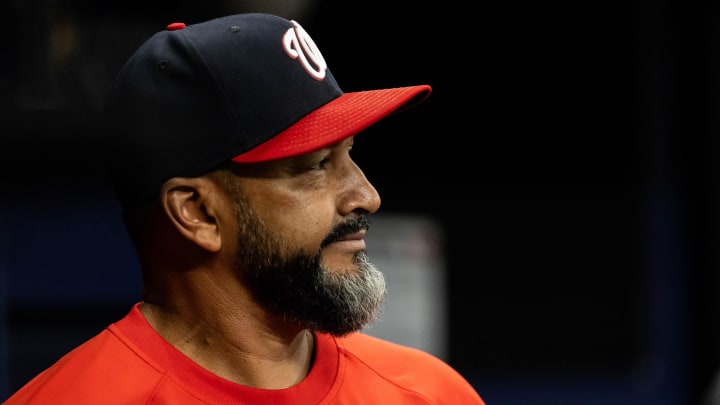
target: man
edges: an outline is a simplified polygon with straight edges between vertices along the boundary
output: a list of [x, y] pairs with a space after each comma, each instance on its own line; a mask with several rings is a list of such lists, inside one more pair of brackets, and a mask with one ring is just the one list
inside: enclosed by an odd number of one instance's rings
[[479, 395], [463, 377], [445, 363], [426, 353], [360, 333], [379, 314], [385, 293], [384, 276], [366, 258], [364, 238], [369, 226], [368, 216], [379, 209], [380, 197], [350, 156], [356, 134], [390, 114], [424, 100], [432, 90], [426, 85], [351, 93], [342, 93], [316, 45], [299, 23], [268, 14], [240, 14], [188, 26], [175, 22], [143, 44], [122, 68], [105, 108], [111, 178], [123, 208], [124, 222], [140, 258], [143, 274], [143, 298], [126, 316], [69, 353], [10, 397], [5, 404], [412, 404], [485, 404]]

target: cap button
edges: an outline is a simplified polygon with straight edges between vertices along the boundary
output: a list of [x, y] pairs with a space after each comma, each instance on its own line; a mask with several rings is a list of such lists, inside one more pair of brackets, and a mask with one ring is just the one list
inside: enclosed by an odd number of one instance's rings
[[185, 23], [179, 22], [174, 22], [167, 25], [166, 29], [171, 31], [180, 30], [186, 28], [186, 27]]

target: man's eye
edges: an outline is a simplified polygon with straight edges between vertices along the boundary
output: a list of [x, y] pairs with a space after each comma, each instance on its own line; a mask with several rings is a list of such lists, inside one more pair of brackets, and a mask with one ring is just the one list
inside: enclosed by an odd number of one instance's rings
[[313, 165], [308, 169], [313, 170], [319, 170], [324, 169], [327, 164], [330, 160], [330, 159], [325, 158]]

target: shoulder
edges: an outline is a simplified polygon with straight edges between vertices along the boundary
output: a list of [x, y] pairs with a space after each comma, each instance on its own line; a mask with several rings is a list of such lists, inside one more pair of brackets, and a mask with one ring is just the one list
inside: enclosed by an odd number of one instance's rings
[[338, 348], [346, 359], [350, 373], [353, 367], [362, 368], [387, 382], [402, 389], [415, 392], [427, 398], [443, 398], [434, 403], [452, 403], [452, 397], [456, 401], [464, 401], [453, 403], [476, 404], [483, 404], [479, 395], [467, 380], [457, 371], [444, 361], [433, 355], [418, 349], [406, 346], [361, 333], [355, 333], [338, 339]]
[[[28, 382], [11, 396], [4, 404], [74, 404], [108, 403], [109, 398], [121, 398], [123, 393], [132, 392], [140, 394], [151, 392], [163, 378], [162, 372], [138, 357], [129, 346], [109, 329], [105, 330], [73, 349]], [[84, 400], [78, 402], [79, 397]]]
[[338, 339], [338, 345], [349, 353], [358, 357], [370, 364], [387, 366], [395, 364], [399, 361], [409, 361], [420, 362], [426, 366], [444, 368], [449, 367], [445, 362], [433, 355], [419, 349], [403, 345], [369, 335], [362, 333], [354, 333]]

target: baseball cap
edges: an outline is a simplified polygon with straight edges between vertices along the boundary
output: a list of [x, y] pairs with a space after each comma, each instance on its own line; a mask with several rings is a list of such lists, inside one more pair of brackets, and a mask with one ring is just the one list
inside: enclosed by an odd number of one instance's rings
[[409, 108], [426, 99], [432, 90], [428, 84], [352, 92], [343, 92], [331, 73], [323, 56], [309, 34], [295, 21], [265, 13], [247, 13], [226, 16], [195, 24], [172, 23], [152, 36], [136, 50], [119, 72], [104, 107], [104, 127], [109, 137], [107, 153], [111, 180], [121, 203], [125, 208], [150, 199], [158, 193], [162, 184], [172, 177], [197, 177], [228, 162], [253, 163], [295, 156], [323, 148], [362, 131], [390, 114]]

